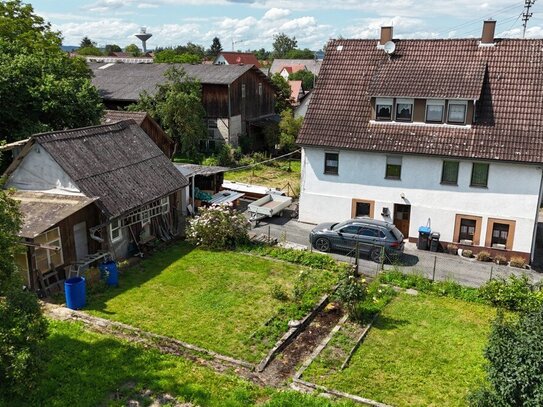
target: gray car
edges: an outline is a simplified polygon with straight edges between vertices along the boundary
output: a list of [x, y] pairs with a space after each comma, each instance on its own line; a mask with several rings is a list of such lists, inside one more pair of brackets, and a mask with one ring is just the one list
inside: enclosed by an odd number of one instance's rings
[[327, 252], [331, 250], [335, 250], [350, 251], [356, 248], [357, 244], [361, 254], [367, 254], [373, 262], [380, 262], [382, 249], [384, 248], [386, 256], [390, 258], [398, 257], [404, 251], [404, 237], [394, 224], [388, 222], [366, 218], [357, 218], [338, 223], [323, 223], [316, 226], [310, 233], [310, 241], [312, 246], [319, 251]]

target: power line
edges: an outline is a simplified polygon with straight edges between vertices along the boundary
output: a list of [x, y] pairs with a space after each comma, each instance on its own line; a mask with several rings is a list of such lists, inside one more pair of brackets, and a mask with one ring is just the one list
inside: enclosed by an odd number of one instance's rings
[[262, 161], [257, 163], [251, 164], [245, 166], [233, 168], [229, 169], [224, 172], [229, 172], [242, 170], [254, 167], [259, 165], [278, 160], [285, 157], [298, 153], [302, 150], [298, 149], [294, 151], [277, 157]]
[[[452, 31], [467, 26], [480, 23], [481, 19], [480, 17], [474, 19], [446, 29], [446, 31]], [[519, 7], [518, 2], [515, 2], [515, 3], [498, 10], [489, 13], [487, 13], [493, 15], [491, 16], [496, 16], [502, 14], [507, 11], [514, 8]]]
[[524, 21], [523, 26], [523, 34], [522, 38], [525, 38], [526, 31], [527, 27], [527, 23], [532, 16], [534, 14], [530, 12], [530, 9], [535, 2], [535, 0], [525, 0], [525, 4], [524, 11], [522, 14], [522, 20]]

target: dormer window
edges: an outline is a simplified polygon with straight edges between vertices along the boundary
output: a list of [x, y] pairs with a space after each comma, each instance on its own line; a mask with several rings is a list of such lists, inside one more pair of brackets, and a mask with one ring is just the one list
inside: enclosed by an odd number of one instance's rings
[[396, 121], [412, 121], [413, 111], [413, 99], [396, 99]]
[[449, 101], [448, 108], [448, 122], [454, 124], [465, 124], [466, 119], [467, 101]]
[[435, 100], [429, 99], [426, 103], [426, 122], [433, 123], [442, 123], [444, 114], [445, 106], [445, 100]]
[[385, 121], [392, 121], [393, 98], [376, 98], [376, 120]]

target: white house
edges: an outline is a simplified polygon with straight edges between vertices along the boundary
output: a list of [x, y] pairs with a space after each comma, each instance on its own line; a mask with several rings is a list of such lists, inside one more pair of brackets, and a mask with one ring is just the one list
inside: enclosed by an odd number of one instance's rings
[[383, 28], [380, 40], [336, 40], [329, 45], [317, 87], [314, 92], [298, 141], [302, 148], [302, 179], [299, 218], [302, 222], [317, 223], [363, 216], [394, 222], [407, 238], [416, 240], [420, 226], [429, 225], [432, 230], [440, 233], [443, 246], [453, 242], [462, 247], [470, 247], [475, 251], [486, 250], [509, 257], [514, 254], [532, 259], [542, 187], [543, 142], [541, 109], [542, 81], [541, 77], [543, 40], [494, 39], [494, 21], [485, 22], [482, 39], [442, 40], [392, 40], [392, 28]]

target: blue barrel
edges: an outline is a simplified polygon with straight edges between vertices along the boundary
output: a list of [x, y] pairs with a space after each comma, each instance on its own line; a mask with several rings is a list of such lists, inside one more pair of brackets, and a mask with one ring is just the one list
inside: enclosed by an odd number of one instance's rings
[[64, 284], [66, 304], [68, 308], [75, 310], [80, 309], [84, 307], [86, 303], [86, 285], [85, 278], [81, 277], [74, 277], [66, 280]]
[[101, 276], [101, 279], [106, 280], [107, 286], [118, 286], [118, 271], [117, 266], [115, 261], [108, 261], [106, 262], [100, 263], [99, 267]]

